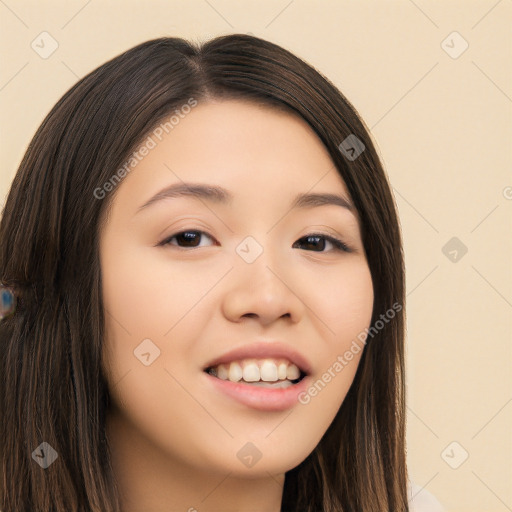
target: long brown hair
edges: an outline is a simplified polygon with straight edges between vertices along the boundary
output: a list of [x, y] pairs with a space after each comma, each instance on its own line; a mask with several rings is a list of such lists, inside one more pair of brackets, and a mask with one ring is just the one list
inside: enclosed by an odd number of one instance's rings
[[[314, 451], [298, 466], [286, 474], [281, 510], [288, 512], [408, 511], [405, 453], [404, 376], [404, 271], [400, 229], [391, 190], [369, 133], [353, 106], [328, 79], [292, 53], [270, 42], [249, 35], [235, 34], [215, 38], [202, 44], [192, 44], [181, 38], [160, 38], [140, 44], [97, 68], [78, 82], [58, 101], [35, 134], [16, 174], [5, 205], [0, 226], [0, 282], [14, 290], [19, 300], [16, 312], [0, 321], [0, 472], [1, 511], [70, 511], [120, 512], [120, 506], [105, 433], [105, 421], [110, 395], [100, 367], [104, 326], [98, 239], [102, 223], [115, 195], [115, 190], [101, 201], [93, 193], [105, 184], [155, 126], [190, 99], [239, 98], [290, 111], [302, 117], [322, 140], [347, 188], [360, 217], [363, 242], [374, 285], [373, 325], [383, 313], [395, 307], [394, 318], [368, 338], [355, 379], [335, 419]], [[43, 471], [31, 455], [45, 441], [59, 454], [57, 460]], [[338, 147], [351, 134], [364, 144], [364, 150], [357, 158]]]

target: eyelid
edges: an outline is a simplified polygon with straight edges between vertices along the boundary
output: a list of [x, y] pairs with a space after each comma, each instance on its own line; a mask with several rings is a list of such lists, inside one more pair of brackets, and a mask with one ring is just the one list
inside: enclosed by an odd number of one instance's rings
[[[354, 250], [346, 243], [341, 239], [332, 235], [324, 233], [317, 232], [308, 234], [301, 238], [305, 238], [318, 236], [324, 238], [331, 243], [338, 249], [347, 252], [354, 252]], [[329, 251], [317, 251], [320, 252], [331, 252]], [[311, 251], [314, 252], [316, 251]]]
[[[177, 231], [166, 237], [155, 246], [163, 246], [172, 245], [168, 242], [174, 238], [179, 235], [184, 233], [191, 232], [199, 233], [201, 236], [205, 236], [209, 238], [215, 242], [218, 242], [215, 237], [206, 231], [202, 229], [190, 228], [184, 228], [186, 229], [181, 229]], [[175, 245], [173, 245], [176, 249], [181, 250], [189, 251], [193, 249], [197, 249], [198, 247], [185, 248]]]
[[[306, 251], [309, 252], [327, 253], [334, 252], [343, 252], [350, 253], [355, 251], [353, 248], [339, 237], [329, 233], [315, 231], [306, 234], [298, 238], [294, 243], [295, 244], [299, 241], [312, 237], [319, 237], [323, 238], [332, 244], [335, 249], [330, 251]], [[175, 232], [165, 238], [156, 245], [159, 246], [165, 246], [170, 245], [170, 241], [178, 235], [188, 232], [193, 232], [198, 233], [202, 236], [205, 236], [216, 242], [218, 242], [215, 237], [208, 232], [202, 229], [190, 228], [186, 228]], [[181, 247], [177, 245], [171, 245], [178, 250], [189, 251], [200, 247]]]
[[[342, 251], [350, 253], [357, 252], [357, 248], [351, 243], [347, 241], [347, 237], [342, 235], [335, 229], [327, 225], [319, 224], [315, 225], [310, 225], [307, 229], [313, 230], [300, 238], [306, 238], [312, 236], [320, 236], [325, 238], [335, 245], [339, 245], [338, 249]], [[333, 251], [319, 251], [328, 253]]]

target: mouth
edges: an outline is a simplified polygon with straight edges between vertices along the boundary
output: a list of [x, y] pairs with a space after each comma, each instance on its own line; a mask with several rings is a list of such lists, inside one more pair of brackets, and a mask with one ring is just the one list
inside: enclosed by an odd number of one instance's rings
[[299, 397], [307, 388], [310, 384], [311, 376], [311, 368], [308, 361], [299, 354], [289, 350], [280, 350], [276, 344], [272, 349], [274, 354], [270, 355], [268, 346], [237, 350], [222, 358], [209, 363], [203, 370], [209, 389], [224, 400], [228, 399], [227, 406], [231, 408], [233, 403], [259, 411], [284, 411], [294, 407], [299, 403]]
[[237, 407], [242, 406], [261, 411], [282, 411], [292, 408], [300, 403], [299, 396], [309, 387], [313, 374], [313, 367], [308, 359], [288, 343], [260, 339], [254, 342], [236, 347], [213, 360], [208, 361], [202, 369], [205, 380], [205, 390], [211, 391], [227, 407]]
[[203, 370], [212, 377], [225, 381], [270, 389], [286, 389], [299, 383], [307, 376], [307, 372], [289, 360], [284, 358], [270, 358], [260, 359], [248, 358], [207, 367]]

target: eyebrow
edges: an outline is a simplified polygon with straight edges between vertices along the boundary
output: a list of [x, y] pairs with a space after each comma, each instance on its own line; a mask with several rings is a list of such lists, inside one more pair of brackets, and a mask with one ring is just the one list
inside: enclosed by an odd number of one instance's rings
[[[157, 193], [137, 209], [137, 213], [153, 204], [165, 199], [184, 197], [191, 197], [205, 200], [211, 202], [221, 204], [229, 204], [234, 198], [233, 194], [223, 187], [205, 184], [181, 182], [168, 186]], [[342, 207], [354, 213], [354, 205], [346, 198], [337, 194], [325, 193], [302, 193], [297, 195], [291, 204], [290, 209], [303, 208], [309, 208], [327, 205], [334, 205]]]

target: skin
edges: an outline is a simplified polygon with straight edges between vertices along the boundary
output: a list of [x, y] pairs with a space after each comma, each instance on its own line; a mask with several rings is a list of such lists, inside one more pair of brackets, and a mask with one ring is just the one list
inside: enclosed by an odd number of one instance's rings
[[[351, 199], [325, 147], [309, 126], [298, 116], [238, 100], [216, 100], [196, 105], [118, 185], [110, 214], [100, 234], [100, 254], [106, 322], [104, 365], [113, 403], [106, 422], [114, 469], [121, 493], [123, 511], [277, 512], [280, 508], [285, 472], [298, 465], [311, 453], [334, 418], [354, 378], [362, 350], [307, 404], [298, 403], [286, 411], [259, 411], [239, 403], [214, 389], [202, 370], [208, 362], [227, 351], [256, 340], [286, 342], [308, 358], [312, 368], [311, 378], [314, 383], [351, 345], [361, 331], [370, 324], [373, 300], [372, 280], [363, 247], [357, 212], [333, 204], [290, 210], [290, 204], [298, 193], [333, 193]], [[233, 200], [225, 204], [186, 196], [158, 201], [138, 212], [138, 208], [162, 188], [181, 181], [223, 186], [233, 194]], [[249, 235], [264, 249], [252, 264], [241, 258], [235, 248]], [[161, 354], [147, 367], [133, 353], [144, 339], [151, 339]], [[303, 238], [316, 232], [341, 238], [353, 252], [339, 251], [327, 241], [309, 245]], [[261, 459], [249, 469], [236, 455], [250, 441], [261, 452]], [[206, 232], [195, 239], [198, 247], [187, 246], [174, 237], [167, 246], [156, 245], [175, 234], [194, 229]]]

